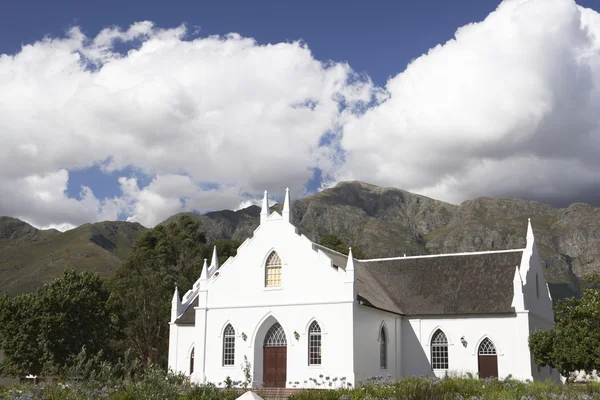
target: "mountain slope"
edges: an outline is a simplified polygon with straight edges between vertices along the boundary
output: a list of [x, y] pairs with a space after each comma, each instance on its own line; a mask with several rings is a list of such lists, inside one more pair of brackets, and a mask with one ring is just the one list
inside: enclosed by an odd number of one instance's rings
[[45, 282], [61, 275], [66, 268], [97, 271], [101, 276], [112, 276], [114, 269], [127, 257], [134, 242], [146, 229], [141, 224], [117, 221], [86, 224], [63, 233], [53, 230], [39, 230], [21, 221], [1, 217], [0, 222], [0, 293], [15, 294], [34, 290]]
[[[531, 219], [537, 243], [555, 299], [572, 295], [579, 291], [579, 279], [587, 272], [600, 271], [600, 208], [578, 203], [561, 210], [539, 202], [516, 199], [492, 198], [478, 198], [454, 205], [398, 189], [378, 187], [360, 182], [343, 182], [332, 188], [292, 202], [293, 220], [299, 231], [317, 242], [326, 233], [335, 233], [349, 245], [359, 247], [370, 257], [383, 257], [518, 248], [525, 247], [527, 217]], [[19, 226], [12, 231], [3, 228], [0, 219], [0, 290], [15, 293], [35, 287], [47, 279], [46, 274], [54, 276], [66, 266], [96, 270], [107, 276], [126, 257], [133, 242], [145, 229], [141, 225], [124, 222], [109, 222], [84, 225], [66, 233], [37, 231], [33, 227]], [[204, 214], [186, 213], [199, 222], [209, 241], [232, 238], [241, 241], [251, 236], [259, 221], [260, 207], [252, 206], [235, 212], [227, 210]], [[176, 220], [181, 214], [176, 214], [162, 223]], [[280, 212], [282, 205], [278, 204], [271, 209]]]

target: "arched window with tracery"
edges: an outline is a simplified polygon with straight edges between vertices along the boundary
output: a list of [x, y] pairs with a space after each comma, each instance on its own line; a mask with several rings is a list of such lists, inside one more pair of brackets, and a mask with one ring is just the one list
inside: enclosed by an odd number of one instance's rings
[[280, 257], [274, 250], [268, 257], [266, 262], [265, 271], [265, 286], [270, 287], [276, 287], [281, 286], [281, 281], [282, 263]]
[[313, 321], [309, 328], [309, 351], [308, 353], [309, 365], [321, 365], [322, 359], [322, 342], [321, 329], [317, 321]]
[[271, 326], [267, 332], [264, 343], [264, 347], [287, 347], [287, 341], [284, 330], [278, 322], [277, 322]]
[[437, 370], [447, 370], [449, 362], [448, 351], [448, 342], [447, 338], [445, 334], [442, 330], [438, 329], [432, 337], [431, 342], [431, 361], [432, 369]]
[[380, 368], [382, 369], [386, 369], [387, 367], [387, 335], [386, 333], [385, 326], [382, 325], [380, 331]]
[[229, 366], [234, 365], [235, 359], [235, 331], [231, 324], [228, 324], [224, 330], [223, 339], [223, 366]]
[[190, 355], [190, 366], [189, 368], [190, 372], [190, 376], [194, 371], [194, 364], [195, 352], [195, 348], [192, 348]]

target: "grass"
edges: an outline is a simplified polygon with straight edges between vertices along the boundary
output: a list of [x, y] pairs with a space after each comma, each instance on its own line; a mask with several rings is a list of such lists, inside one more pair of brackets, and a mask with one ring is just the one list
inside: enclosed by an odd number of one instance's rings
[[[462, 378], [447, 378], [413, 377], [395, 380], [378, 377], [357, 388], [351, 388], [331, 390], [305, 390], [294, 393], [290, 398], [296, 400], [372, 400], [376, 399], [435, 400], [480, 400], [506, 400], [510, 399], [523, 400], [561, 399], [584, 400], [600, 399], [600, 383], [574, 384], [565, 385], [551, 382], [523, 382], [510, 379], [502, 380]], [[49, 382], [36, 385], [22, 384], [0, 389], [0, 398], [8, 400], [31, 400], [114, 399], [119, 400], [148, 399], [233, 400], [249, 389], [221, 390], [211, 384], [199, 386], [191, 386], [187, 378], [181, 375], [167, 374], [157, 368], [151, 368], [135, 380], [122, 380], [118, 381], [101, 379], [101, 374], [88, 380], [77, 382]], [[255, 390], [259, 395], [261, 390]]]

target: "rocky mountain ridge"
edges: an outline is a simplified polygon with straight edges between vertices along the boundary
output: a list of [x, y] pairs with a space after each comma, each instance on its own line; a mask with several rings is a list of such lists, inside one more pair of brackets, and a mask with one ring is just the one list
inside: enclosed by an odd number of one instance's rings
[[[293, 220], [299, 231], [315, 242], [328, 233], [335, 233], [349, 245], [360, 247], [370, 257], [383, 257], [521, 248], [525, 246], [527, 218], [531, 218], [537, 245], [544, 263], [547, 279], [552, 282], [551, 291], [555, 298], [576, 294], [580, 289], [580, 280], [587, 272], [600, 271], [600, 208], [580, 203], [560, 209], [539, 202], [506, 198], [478, 198], [454, 205], [398, 189], [380, 187], [360, 182], [343, 182], [334, 187], [304, 198], [292, 201]], [[65, 267], [96, 270], [109, 277], [118, 264], [125, 259], [132, 244], [146, 229], [140, 225], [126, 222], [105, 222], [85, 225], [63, 233], [55, 231], [40, 231], [17, 220], [2, 218], [0, 222], [0, 291], [16, 293], [28, 290], [61, 273]], [[243, 240], [251, 236], [259, 221], [260, 207], [253, 206], [237, 211], [224, 210], [205, 214], [185, 213], [198, 220], [210, 243], [218, 238]], [[278, 204], [271, 209], [280, 212], [282, 205]], [[165, 222], [179, 218], [180, 213], [169, 218]]]

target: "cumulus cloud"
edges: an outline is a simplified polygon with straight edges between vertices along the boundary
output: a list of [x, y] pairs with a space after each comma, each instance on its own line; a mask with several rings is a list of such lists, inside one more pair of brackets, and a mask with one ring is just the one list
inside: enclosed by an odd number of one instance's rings
[[64, 230], [92, 221], [101, 220], [116, 220], [119, 212], [123, 206], [121, 199], [97, 199], [90, 188], [85, 186], [81, 188], [80, 199], [70, 198], [66, 196], [68, 177], [68, 172], [63, 169], [55, 172], [35, 175], [29, 175], [22, 178], [10, 179], [3, 179], [0, 183], [0, 206], [1, 214], [15, 217], [31, 223], [42, 228], [53, 228]]
[[404, 71], [388, 81], [386, 86], [387, 98], [361, 116], [348, 116], [340, 145], [346, 150], [346, 163], [338, 170], [337, 180], [354, 178], [403, 188], [457, 203], [476, 196], [515, 196], [538, 199], [563, 204], [579, 200], [577, 195], [593, 188], [600, 189], [600, 132], [598, 128], [600, 103], [600, 16], [592, 10], [579, 8], [572, 0], [506, 0], [483, 21], [460, 27], [453, 39], [413, 61]]
[[[600, 192], [600, 128], [600, 14], [577, 6], [572, 0], [506, 0], [484, 20], [458, 28], [454, 38], [429, 50], [379, 89], [366, 76], [357, 76], [348, 64], [316, 60], [303, 42], [262, 45], [236, 34], [189, 39], [185, 26], [162, 30], [149, 22], [105, 29], [93, 37], [87, 37], [75, 26], [61, 38], [47, 38], [25, 46], [17, 53], [0, 57], [0, 214], [18, 216], [38, 226], [64, 227], [119, 217], [152, 226], [178, 211], [232, 209], [255, 203], [265, 188], [278, 197], [289, 186], [293, 196], [303, 195], [316, 167], [322, 171], [323, 187], [348, 178], [403, 188], [454, 203], [477, 196], [516, 196], [547, 201], [559, 205], [595, 198], [586, 195]], [[97, 198], [89, 187], [82, 187], [78, 198], [67, 197], [68, 171], [100, 164], [105, 171], [122, 171], [132, 167], [151, 178], [148, 186], [126, 173], [119, 180], [121, 195], [109, 199]], [[116, 44], [132, 48], [125, 53], [116, 51]]]
[[[117, 27], [106, 29], [89, 39], [75, 26], [62, 38], [49, 38], [24, 46], [18, 54], [0, 56], [0, 182], [24, 182], [62, 171], [51, 202], [56, 205], [43, 212], [31, 209], [50, 201], [24, 189], [0, 200], [0, 213], [24, 216], [40, 227], [48, 222], [78, 224], [85, 218], [92, 221], [124, 213], [129, 219], [151, 226], [173, 213], [194, 208], [201, 210], [238, 206], [251, 193], [259, 193], [265, 188], [290, 186], [300, 191], [317, 167], [330, 168], [335, 151], [321, 143], [322, 136], [337, 127], [341, 103], [353, 107], [369, 100], [372, 86], [368, 79], [356, 79], [350, 67], [342, 63], [323, 63], [315, 59], [306, 45], [299, 42], [259, 45], [254, 40], [234, 34], [187, 40], [185, 26], [163, 30], [143, 21], [123, 30]], [[111, 214], [104, 213], [105, 206], [87, 189], [81, 200], [69, 199], [64, 195], [66, 170], [100, 164], [109, 172], [132, 166], [155, 178], [148, 187], [140, 189], [135, 179], [124, 177], [119, 181], [124, 195], [113, 203], [121, 207]], [[113, 50], [116, 42], [130, 43], [134, 47], [124, 55]], [[219, 189], [203, 190], [208, 182]]]

